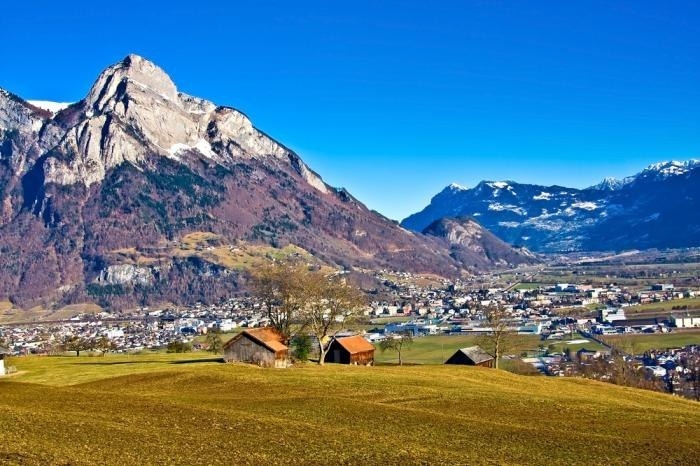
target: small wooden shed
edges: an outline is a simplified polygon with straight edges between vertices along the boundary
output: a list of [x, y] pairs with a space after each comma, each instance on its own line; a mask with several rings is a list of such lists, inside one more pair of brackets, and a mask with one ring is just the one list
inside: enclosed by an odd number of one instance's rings
[[244, 330], [226, 343], [223, 348], [225, 362], [243, 362], [266, 367], [275, 367], [280, 368], [287, 367], [289, 363], [288, 347], [283, 343], [284, 337], [276, 330], [270, 327]]
[[329, 345], [325, 356], [324, 361], [330, 363], [372, 365], [374, 361], [374, 357], [375, 347], [363, 337], [359, 335], [332, 339]]
[[6, 371], [4, 363], [4, 358], [11, 353], [10, 352], [7, 348], [0, 347], [0, 376], [6, 375]]
[[473, 346], [471, 347], [461, 348], [454, 353], [444, 364], [452, 364], [488, 367], [492, 368], [494, 365], [494, 358], [478, 346]]

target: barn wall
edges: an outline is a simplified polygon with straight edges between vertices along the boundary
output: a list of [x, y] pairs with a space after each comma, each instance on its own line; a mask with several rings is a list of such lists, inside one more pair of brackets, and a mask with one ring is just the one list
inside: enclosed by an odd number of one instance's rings
[[472, 365], [473, 365], [472, 361], [468, 358], [460, 351], [458, 351], [449, 358], [445, 363], [446, 364]]
[[460, 351], [458, 351], [448, 359], [445, 363], [446, 364], [466, 365], [473, 366], [487, 367], [492, 368], [494, 364], [493, 358], [492, 359], [476, 364], [468, 357]]
[[[351, 364], [365, 365], [374, 363], [374, 351], [369, 351], [352, 354], [334, 340], [328, 349], [324, 361], [330, 363]], [[339, 351], [340, 361], [335, 360], [335, 351]]]
[[263, 346], [255, 342], [244, 335], [233, 342], [225, 349], [224, 356], [224, 360], [228, 362], [235, 361], [243, 362], [265, 366], [276, 366], [276, 360], [275, 353], [269, 350]]
[[349, 355], [349, 364], [356, 364], [363, 365], [372, 364], [374, 360], [374, 351], [368, 351], [359, 353]]

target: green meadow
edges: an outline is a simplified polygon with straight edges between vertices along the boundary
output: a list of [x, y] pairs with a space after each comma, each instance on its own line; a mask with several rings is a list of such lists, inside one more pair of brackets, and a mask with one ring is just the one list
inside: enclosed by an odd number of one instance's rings
[[681, 330], [677, 329], [669, 333], [637, 334], [609, 335], [602, 338], [610, 344], [620, 346], [627, 351], [632, 351], [636, 354], [652, 349], [662, 349], [678, 347], [695, 344], [696, 345], [700, 344], [700, 329]]
[[[441, 364], [459, 349], [479, 344], [477, 335], [453, 334], [455, 335], [433, 335], [414, 338], [412, 343], [402, 350], [402, 359], [404, 363], [413, 364]], [[518, 355], [522, 352], [535, 350], [541, 342], [539, 336], [531, 335], [519, 335], [513, 338], [516, 340], [508, 353]], [[380, 364], [385, 363], [391, 364], [398, 363], [398, 355], [396, 351], [390, 351], [382, 352], [378, 349], [375, 355], [375, 361]]]
[[311, 364], [279, 370], [224, 363], [206, 354], [160, 354], [126, 356], [13, 358], [10, 362], [19, 372], [0, 381], [0, 464], [69, 464], [73, 465], [116, 464], [645, 464], [696, 464], [699, 452], [700, 404], [663, 394], [572, 378], [525, 377], [491, 369], [437, 365], [364, 367], [332, 365], [320, 367]]

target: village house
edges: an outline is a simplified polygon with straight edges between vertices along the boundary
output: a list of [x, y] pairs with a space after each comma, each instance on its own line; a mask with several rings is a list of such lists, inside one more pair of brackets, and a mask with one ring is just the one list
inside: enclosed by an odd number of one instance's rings
[[330, 341], [324, 361], [330, 363], [372, 365], [374, 361], [374, 357], [375, 347], [362, 336], [357, 335], [341, 338], [334, 338]]
[[575, 353], [577, 362], [587, 362], [596, 359], [608, 357], [610, 356], [610, 350], [589, 350], [585, 348], [581, 348]]
[[471, 347], [461, 348], [454, 353], [445, 363], [446, 364], [465, 365], [487, 367], [492, 368], [494, 365], [494, 358], [483, 350], [480, 346], [473, 346]]
[[289, 366], [289, 353], [288, 348], [283, 342], [283, 337], [279, 332], [272, 328], [265, 327], [245, 330], [227, 342], [223, 348], [225, 362], [242, 362], [267, 367], [285, 368]]
[[4, 363], [4, 358], [11, 353], [10, 352], [7, 348], [0, 347], [0, 376], [4, 376], [6, 373], [6, 371]]

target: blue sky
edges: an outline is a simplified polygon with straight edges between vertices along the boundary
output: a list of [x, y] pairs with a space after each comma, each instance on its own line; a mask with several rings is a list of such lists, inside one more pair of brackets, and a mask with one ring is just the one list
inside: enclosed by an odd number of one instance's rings
[[181, 91], [238, 108], [248, 114], [256, 126], [298, 152], [328, 183], [346, 188], [369, 207], [397, 220], [423, 208], [434, 194], [453, 181], [470, 187], [483, 179], [511, 179], [522, 182], [586, 187], [606, 176], [629, 176], [654, 161], [700, 158], [700, 6], [699, 2], [653, 1], [520, 2], [516, 1], [258, 1], [140, 2], [128, 0], [102, 5], [93, 1], [27, 1], [4, 4], [0, 18], [0, 86], [28, 99], [75, 101], [81, 99], [101, 70], [133, 51], [154, 61], [169, 73]]

